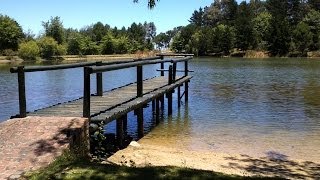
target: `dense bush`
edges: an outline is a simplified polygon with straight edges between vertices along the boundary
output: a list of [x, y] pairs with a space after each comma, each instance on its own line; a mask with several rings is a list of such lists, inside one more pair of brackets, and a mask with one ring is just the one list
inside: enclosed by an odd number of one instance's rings
[[38, 41], [38, 45], [40, 49], [40, 54], [42, 58], [49, 59], [53, 57], [54, 56], [58, 56], [65, 55], [67, 51], [67, 48], [63, 45], [58, 45], [57, 41], [56, 41], [51, 37], [43, 37]]
[[29, 42], [24, 42], [19, 45], [19, 48], [18, 53], [19, 57], [25, 60], [36, 60], [36, 58], [40, 56], [40, 50], [36, 42], [34, 41], [27, 41]]

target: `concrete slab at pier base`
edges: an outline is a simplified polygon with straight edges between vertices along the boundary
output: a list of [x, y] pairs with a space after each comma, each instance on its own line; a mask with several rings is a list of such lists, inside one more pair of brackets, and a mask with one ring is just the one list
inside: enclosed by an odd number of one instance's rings
[[49, 164], [65, 150], [73, 150], [81, 148], [82, 151], [77, 151], [84, 155], [89, 151], [88, 143], [88, 119], [75, 117], [41, 117], [29, 116], [31, 117], [13, 119], [0, 123], [0, 179], [18, 179], [24, 172], [37, 169], [45, 166]]

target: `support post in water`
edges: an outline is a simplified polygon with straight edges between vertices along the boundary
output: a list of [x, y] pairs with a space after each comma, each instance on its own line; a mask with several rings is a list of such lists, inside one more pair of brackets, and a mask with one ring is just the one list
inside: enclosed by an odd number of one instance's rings
[[[167, 93], [168, 103], [168, 115], [171, 115], [172, 113], [172, 91], [171, 91]], [[169, 85], [173, 83], [173, 69], [171, 64], [169, 67], [169, 75], [168, 79], [169, 77], [168, 81], [169, 81], [168, 83]]]
[[178, 106], [180, 109], [181, 104], [180, 97], [181, 96], [180, 93], [180, 86], [179, 84], [177, 91], [177, 95], [178, 99], [177, 97], [178, 101]]
[[90, 67], [84, 67], [84, 88], [83, 105], [83, 117], [88, 118], [90, 118]]
[[[189, 101], [188, 100], [188, 81], [186, 81], [185, 84], [185, 102]], [[188, 76], [188, 61], [185, 61], [185, 76]]]
[[126, 114], [122, 116], [123, 122], [123, 129], [124, 133], [127, 132], [127, 114]]
[[155, 110], [155, 105], [156, 101], [155, 103], [156, 100], [152, 100], [152, 111], [154, 114]]
[[123, 147], [123, 133], [124, 135], [123, 131], [124, 133], [123, 128], [124, 128], [123, 125], [123, 121], [124, 117], [123, 116], [119, 118], [116, 121], [116, 134], [117, 144], [120, 148]]
[[160, 110], [159, 107], [160, 109], [159, 104], [160, 99], [158, 98], [157, 97], [156, 102], [155, 106], [157, 106], [155, 108], [156, 112], [155, 117], [156, 115], [156, 124], [159, 124], [160, 120], [160, 116], [159, 118], [160, 114]]
[[[103, 77], [101, 71], [100, 73], [96, 73], [96, 79], [97, 83], [96, 81], [97, 89], [97, 96], [102, 96], [103, 94]], [[98, 61], [100, 62], [96, 62], [96, 66], [100, 66], [102, 65], [102, 61]]]
[[26, 117], [26, 101], [25, 84], [25, 77], [24, 66], [19, 66], [18, 69], [18, 83], [19, 99], [19, 107], [20, 115], [19, 113], [20, 118], [22, 118]]
[[161, 104], [161, 111], [163, 112], [164, 111], [165, 101], [164, 95], [163, 94], [160, 98]]
[[[161, 61], [160, 68], [161, 69], [163, 70], [164, 68], [164, 63], [162, 62]], [[161, 76], [164, 76], [164, 71], [161, 71]], [[163, 54], [161, 57], [161, 60], [165, 59], [164, 58]]]
[[176, 74], [177, 68], [177, 64], [175, 61], [173, 64], [172, 80], [173, 84], [176, 80]]
[[138, 66], [137, 67], [137, 97], [142, 97], [143, 95], [143, 69], [141, 65], [140, 65]]
[[137, 111], [137, 116], [138, 132], [138, 137], [141, 138], [142, 138], [144, 134], [144, 131], [143, 120], [144, 122], [143, 117], [143, 108], [141, 107], [142, 108], [138, 108]]

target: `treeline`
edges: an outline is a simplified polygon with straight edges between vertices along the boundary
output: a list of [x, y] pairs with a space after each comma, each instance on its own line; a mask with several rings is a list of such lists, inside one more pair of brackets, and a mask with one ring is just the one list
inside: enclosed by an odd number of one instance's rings
[[63, 24], [59, 17], [53, 17], [48, 21], [42, 23], [44, 33], [37, 37], [29, 31], [24, 32], [20, 25], [13, 19], [8, 16], [0, 15], [0, 54], [9, 56], [18, 54], [22, 58], [26, 60], [34, 60], [40, 57], [45, 59], [49, 59], [56, 56], [67, 55], [95, 55], [135, 53], [137, 51], [152, 50], [154, 47], [152, 42], [156, 34], [156, 27], [153, 22], [141, 24], [133, 23], [127, 28], [123, 26], [120, 30], [116, 27], [112, 28], [108, 24], [104, 24], [100, 22], [84, 27], [80, 29], [64, 28]]
[[[194, 12], [189, 20], [190, 24], [184, 27], [179, 27], [171, 42], [171, 49], [177, 52], [182, 52], [193, 53], [197, 55], [206, 55], [210, 54], [219, 55], [242, 55], [248, 50], [262, 51], [268, 53], [273, 56], [307, 56], [307, 52], [314, 51], [319, 51], [320, 47], [320, 0], [268, 0], [264, 1], [256, 0], [250, 0], [250, 2], [243, 1], [238, 5], [235, 0], [215, 0], [210, 6], [198, 9]], [[168, 47], [171, 36], [170, 32], [160, 34], [155, 38], [156, 42], [159, 47]]]

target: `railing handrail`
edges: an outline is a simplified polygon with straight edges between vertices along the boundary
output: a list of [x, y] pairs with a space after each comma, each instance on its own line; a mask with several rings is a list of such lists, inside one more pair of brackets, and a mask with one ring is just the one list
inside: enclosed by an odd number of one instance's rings
[[192, 56], [193, 58], [194, 54], [186, 54], [172, 53], [159, 53], [161, 54], [156, 54], [156, 56], [186, 56], [184, 57], [188, 56]]
[[[94, 65], [97, 63], [95, 62], [86, 62], [82, 63], [66, 64], [57, 65], [41, 66], [24, 66], [23, 72], [35, 72], [40, 71], [55, 70], [66, 69], [82, 67]], [[10, 72], [13, 73], [17, 73], [18, 71], [18, 67], [12, 67], [11, 69], [10, 67]]]
[[170, 62], [173, 60], [169, 59], [167, 60], [149, 60], [133, 62], [129, 63], [117, 64], [110, 65], [98, 66], [90, 66], [90, 74], [94, 73], [98, 73], [103, 72], [116, 70], [129, 68], [132, 67], [147, 65], [153, 64], [164, 63]]
[[[44, 71], [53, 70], [68, 69], [82, 67], [89, 66], [93, 66], [97, 64], [97, 63], [101, 63], [101, 65], [106, 65], [121, 64], [149, 60], [161, 59], [161, 57], [160, 56], [157, 56], [153, 57], [145, 58], [141, 58], [126, 60], [121, 60], [105, 62], [100, 61], [90, 62], [85, 62], [69, 64], [50, 65], [44, 66], [24, 66], [23, 71], [26, 72], [31, 72]], [[11, 73], [17, 73], [18, 71], [18, 67], [13, 67], [9, 69]]]

